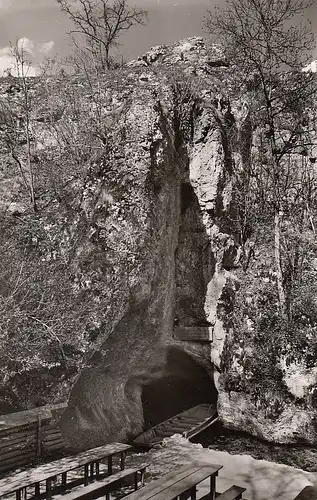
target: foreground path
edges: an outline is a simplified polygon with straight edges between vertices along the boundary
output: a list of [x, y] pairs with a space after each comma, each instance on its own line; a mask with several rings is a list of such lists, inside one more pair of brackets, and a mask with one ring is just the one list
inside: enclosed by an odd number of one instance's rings
[[[127, 462], [136, 463], [146, 460], [150, 465], [148, 469], [149, 473], [148, 481], [170, 471], [175, 467], [185, 465], [196, 460], [203, 460], [209, 463], [217, 463], [224, 466], [217, 479], [217, 490], [222, 493], [234, 483], [247, 489], [244, 496], [249, 500], [293, 500], [300, 491], [307, 485], [317, 485], [317, 475], [288, 466], [267, 461], [254, 459], [248, 455], [231, 455], [227, 452], [205, 449], [199, 444], [194, 444], [179, 436], [175, 436], [164, 440], [164, 446], [158, 449], [153, 449], [147, 453], [132, 455]], [[198, 499], [207, 493], [208, 482], [202, 484], [197, 495]]]

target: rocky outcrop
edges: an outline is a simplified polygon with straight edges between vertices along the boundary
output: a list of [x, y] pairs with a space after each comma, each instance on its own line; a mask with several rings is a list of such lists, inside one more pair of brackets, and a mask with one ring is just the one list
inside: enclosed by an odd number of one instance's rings
[[[114, 227], [116, 232], [107, 230], [107, 248], [113, 248], [113, 254], [108, 250], [99, 257], [103, 265], [102, 278], [99, 272], [98, 287], [105, 278], [112, 296], [108, 298], [112, 322], [107, 324], [109, 335], [106, 339], [103, 331], [98, 340], [99, 346], [91, 368], [83, 371], [72, 391], [69, 410], [64, 415], [63, 430], [72, 444], [96, 443], [103, 439], [125, 439], [142, 431], [143, 416], [149, 413], [153, 417], [148, 424], [167, 417], [195, 404], [215, 401], [223, 346], [226, 334], [217, 308], [237, 252], [235, 237], [230, 224], [232, 175], [223, 145], [223, 138], [213, 112], [197, 104], [195, 92], [188, 81], [177, 91], [185, 94], [186, 102], [179, 104], [180, 96], [175, 93], [175, 82], [162, 73], [163, 88], [154, 98], [158, 74], [154, 77], [149, 64], [175, 64], [176, 58], [186, 69], [204, 72], [207, 52], [201, 39], [194, 38], [168, 48], [155, 48], [147, 56], [129, 64], [129, 68], [146, 66], [139, 78], [143, 102], [134, 96], [122, 160], [122, 168], [125, 175], [130, 164], [132, 169], [127, 185], [118, 180], [118, 161], [102, 181], [107, 189], [107, 227]], [[213, 344], [206, 343], [175, 341], [172, 328], [176, 326], [205, 325], [213, 334]], [[81, 244], [77, 257], [86, 281], [91, 271], [83, 262], [89, 262], [95, 268], [97, 237]], [[103, 267], [112, 254], [111, 267], [119, 271], [114, 277]], [[95, 172], [89, 190], [95, 200]], [[111, 212], [111, 206], [117, 202], [121, 212]], [[105, 217], [100, 215], [97, 224], [105, 226]], [[73, 426], [82, 430], [74, 438]], [[87, 203], [89, 207], [92, 199], [90, 193]], [[204, 98], [214, 98], [208, 92]]]
[[[263, 277], [246, 274], [241, 268], [241, 243], [235, 217], [235, 169], [248, 160], [251, 144], [247, 97], [239, 96], [231, 103], [219, 92], [219, 82], [226, 80], [229, 70], [218, 47], [206, 49], [203, 39], [196, 37], [177, 43], [170, 47], [159, 46], [96, 85], [106, 135], [102, 137], [103, 147], [87, 161], [87, 169], [70, 182], [66, 196], [60, 196], [56, 179], [50, 204], [35, 216], [27, 210], [19, 176], [8, 176], [0, 182], [5, 201], [2, 210], [8, 221], [14, 220], [13, 238], [22, 233], [16, 224], [22, 224], [23, 232], [30, 235], [27, 247], [35, 267], [42, 270], [40, 280], [49, 282], [53, 307], [31, 323], [42, 326], [40, 352], [36, 358], [31, 354], [18, 373], [8, 361], [3, 391], [10, 390], [23, 401], [22, 407], [33, 406], [40, 390], [45, 400], [70, 398], [61, 423], [63, 434], [72, 448], [84, 448], [112, 440], [126, 440], [142, 431], [144, 420], [149, 425], [200, 402], [218, 402], [219, 415], [225, 425], [281, 442], [303, 438], [315, 441], [314, 400], [315, 369], [278, 355], [268, 363], [266, 356], [272, 349], [272, 339], [256, 339], [246, 305], [253, 303], [248, 294], [249, 283]], [[203, 326], [209, 330], [212, 342], [178, 341], [173, 336], [174, 326]], [[96, 97], [90, 85], [75, 78], [68, 86], [80, 91], [80, 100], [92, 127], [91, 104]], [[33, 116], [45, 149], [58, 148], [45, 128], [47, 110], [39, 106]], [[63, 96], [57, 95], [53, 122], [69, 128], [71, 122]], [[68, 155], [64, 170], [76, 168], [76, 157]], [[23, 253], [24, 238], [14, 249], [19, 258]], [[37, 297], [46, 297], [47, 290], [39, 289]], [[301, 383], [295, 380], [298, 372], [303, 374]], [[240, 310], [239, 322], [231, 318]], [[269, 369], [259, 376], [266, 362]], [[39, 312], [44, 299], [39, 299]], [[28, 338], [33, 339], [31, 326]]]
[[[166, 81], [158, 96], [154, 91], [157, 83], [149, 69], [135, 91], [128, 117], [128, 125], [122, 152], [118, 154], [114, 164], [101, 180], [107, 201], [107, 216], [98, 208], [98, 217], [95, 211], [96, 189], [100, 190], [100, 183], [96, 184], [96, 173], [92, 173], [85, 203], [91, 219], [95, 219], [96, 235], [92, 237], [90, 229], [76, 252], [76, 269], [80, 268], [83, 280], [93, 282], [93, 274], [97, 268], [99, 289], [107, 287], [110, 296], [101, 305], [108, 308], [110, 317], [95, 343], [97, 352], [92, 358], [92, 367], [82, 372], [71, 393], [69, 410], [65, 413], [62, 428], [72, 445], [94, 444], [107, 439], [122, 440], [137, 434], [142, 430], [144, 407], [151, 408], [152, 415], [161, 412], [162, 405], [166, 410], [165, 418], [202, 401], [214, 401], [216, 397], [213, 379], [213, 365], [209, 356], [209, 344], [178, 342], [173, 337], [173, 326], [176, 320], [180, 324], [206, 324], [205, 300], [208, 283], [214, 273], [216, 261], [204, 223], [198, 197], [190, 180], [190, 166], [192, 162], [192, 152], [189, 145], [191, 131], [183, 127], [171, 87]], [[209, 167], [215, 193], [219, 193], [217, 169], [222, 159], [216, 132], [212, 132], [204, 145], [206, 158], [212, 147], [216, 149]], [[106, 232], [105, 241], [100, 238], [100, 231]], [[99, 249], [105, 243], [108, 249], [101, 253]], [[174, 387], [174, 395], [168, 390], [172, 383]], [[194, 140], [200, 143], [199, 131]], [[74, 426], [81, 431], [73, 435]], [[138, 98], [141, 87], [142, 97]]]

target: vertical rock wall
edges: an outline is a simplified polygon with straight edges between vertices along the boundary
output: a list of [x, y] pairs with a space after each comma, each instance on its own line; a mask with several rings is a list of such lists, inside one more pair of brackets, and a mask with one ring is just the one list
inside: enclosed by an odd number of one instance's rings
[[[97, 288], [108, 287], [109, 293], [103, 295], [100, 307], [108, 310], [109, 321], [96, 343], [96, 351], [90, 362], [90, 366], [81, 373], [71, 393], [69, 407], [63, 417], [62, 430], [70, 445], [76, 448], [91, 446], [112, 440], [124, 440], [141, 432], [143, 423], [142, 391], [152, 383], [169, 377], [191, 381], [192, 387], [201, 383], [199, 374], [204, 373], [204, 388], [208, 379], [210, 395], [206, 389], [205, 400], [214, 401], [216, 396], [213, 381], [213, 366], [210, 360], [208, 344], [181, 342], [173, 339], [173, 326], [177, 320], [182, 324], [206, 324], [205, 303], [206, 289], [215, 269], [215, 259], [209, 242], [197, 196], [189, 180], [189, 168], [190, 160], [187, 147], [182, 138], [172, 92], [167, 86], [159, 102], [154, 97], [153, 88], [143, 89], [142, 105], [137, 98], [130, 111], [131, 120], [124, 141], [121, 163], [117, 158], [114, 165], [96, 185], [96, 171], [93, 171], [84, 207], [95, 224], [115, 228], [109, 232], [104, 242], [94, 234], [92, 239], [90, 226], [78, 244], [74, 265], [81, 274], [81, 280], [92, 282], [97, 274]], [[172, 346], [176, 351], [175, 363], [185, 353], [192, 361], [192, 369], [182, 375], [169, 359]], [[107, 194], [107, 216], [95, 210], [96, 189], [100, 190], [100, 181]], [[197, 401], [184, 395], [184, 409]], [[128, 185], [121, 181], [131, 163]], [[119, 205], [120, 211], [113, 210], [114, 205]], [[115, 180], [121, 175], [120, 183]]]
[[[315, 391], [316, 369], [305, 361], [313, 356], [305, 352], [302, 360], [281, 358], [260, 374], [255, 370], [261, 353], [271, 356], [275, 348], [273, 336], [257, 339], [248, 317], [243, 318], [245, 329], [234, 328], [229, 321], [238, 296], [243, 314], [253, 302], [247, 291], [250, 283], [255, 289], [268, 263], [259, 256], [257, 272], [249, 275], [241, 271], [241, 237], [237, 229], [234, 190], [235, 170], [248, 163], [252, 143], [251, 126], [248, 114], [248, 103], [238, 96], [235, 103], [228, 102], [218, 90], [223, 87], [228, 71], [217, 48], [207, 50], [202, 38], [192, 38], [167, 47], [156, 47], [123, 70], [105, 77], [103, 88], [105, 127], [109, 136], [109, 149], [92, 163], [88, 175], [74, 186], [71, 204], [76, 208], [68, 218], [56, 208], [54, 214], [42, 215], [36, 223], [62, 261], [67, 263], [67, 278], [78, 307], [86, 307], [82, 328], [76, 344], [78, 365], [73, 362], [71, 377], [62, 363], [56, 373], [47, 365], [42, 372], [24, 373], [16, 390], [24, 405], [32, 405], [36, 394], [28, 395], [25, 381], [38, 379], [44, 387], [44, 370], [48, 371], [55, 387], [43, 391], [43, 404], [54, 394], [69, 394], [69, 406], [61, 422], [63, 434], [72, 448], [86, 448], [115, 440], [127, 440], [141, 432], [143, 427], [197, 403], [197, 394], [203, 402], [214, 402], [218, 397], [218, 412], [225, 426], [244, 430], [265, 438], [286, 441], [305, 437], [313, 443], [315, 434]], [[179, 341], [173, 335], [174, 326], [205, 327], [209, 332], [212, 342]], [[88, 110], [91, 95], [82, 95]], [[73, 321], [70, 328], [71, 346], [74, 341]], [[52, 274], [50, 284], [61, 278]], [[81, 338], [85, 344], [84, 349], [78, 349]], [[301, 383], [296, 382], [297, 373], [301, 375]], [[44, 250], [35, 257], [42, 260]]]

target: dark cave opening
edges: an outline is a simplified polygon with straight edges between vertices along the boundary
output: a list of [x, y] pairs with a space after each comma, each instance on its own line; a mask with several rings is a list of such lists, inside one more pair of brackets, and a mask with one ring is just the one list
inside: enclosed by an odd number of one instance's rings
[[162, 376], [144, 385], [142, 389], [142, 399], [144, 422], [144, 429], [147, 429], [187, 409], [203, 403], [216, 403], [217, 399], [217, 392], [212, 379], [207, 372], [205, 368], [201, 366], [190, 356], [183, 351], [174, 347], [169, 349], [165, 367], [164, 365]]

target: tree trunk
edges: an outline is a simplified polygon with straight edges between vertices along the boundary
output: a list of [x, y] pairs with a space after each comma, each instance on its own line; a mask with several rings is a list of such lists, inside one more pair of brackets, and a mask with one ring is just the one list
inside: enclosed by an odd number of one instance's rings
[[34, 183], [34, 177], [32, 164], [31, 159], [30, 138], [28, 122], [28, 117], [27, 120], [26, 132], [27, 142], [27, 162], [29, 174], [29, 178], [30, 190], [31, 201], [33, 208], [34, 212], [38, 211], [37, 210], [37, 207], [35, 194]]
[[105, 52], [105, 64], [106, 68], [105, 69], [109, 70], [111, 69], [110, 54], [110, 47], [106, 47]]
[[281, 246], [280, 237], [280, 212], [276, 209], [274, 220], [274, 254], [277, 279], [278, 296], [281, 314], [284, 319], [287, 319], [287, 314], [286, 299], [284, 287], [283, 282], [283, 274], [281, 264], [281, 249], [280, 244]]

